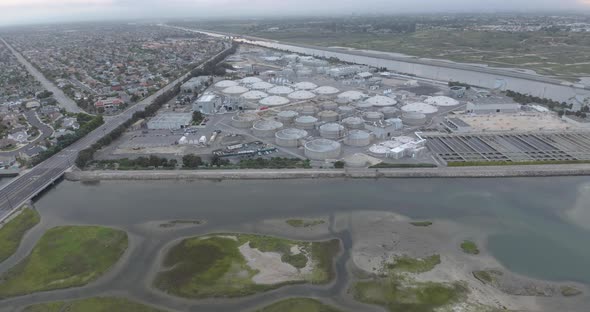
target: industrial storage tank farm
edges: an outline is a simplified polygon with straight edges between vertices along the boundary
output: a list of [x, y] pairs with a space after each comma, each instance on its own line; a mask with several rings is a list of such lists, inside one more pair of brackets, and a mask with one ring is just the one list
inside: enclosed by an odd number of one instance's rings
[[316, 89], [318, 87], [316, 84], [309, 82], [301, 82], [294, 84], [293, 87], [298, 90], [306, 90], [308, 91]]
[[459, 101], [456, 100], [452, 98], [444, 96], [433, 96], [435, 97], [430, 97], [423, 101], [427, 104], [436, 106], [447, 107], [452, 106], [456, 106], [460, 104]]
[[251, 85], [250, 88], [254, 90], [260, 90], [265, 91], [275, 87], [275, 85], [267, 82], [261, 81], [263, 82], [258, 82]]
[[247, 78], [243, 78], [240, 82], [245, 85], [248, 85], [256, 83], [262, 82], [262, 79], [261, 79], [257, 77], [245, 77]]
[[247, 129], [252, 127], [255, 121], [259, 119], [259, 116], [255, 114], [251, 113], [238, 113], [232, 117], [232, 121], [231, 123], [233, 127], [244, 129]]
[[364, 127], [365, 122], [362, 118], [358, 117], [349, 117], [342, 120], [342, 124], [348, 128], [349, 129], [363, 129]]
[[318, 119], [312, 116], [301, 116], [295, 119], [295, 121], [296, 127], [301, 129], [310, 130], [315, 129], [315, 126], [318, 121]]
[[347, 91], [342, 93], [337, 96], [338, 99], [344, 99], [350, 102], [355, 102], [366, 98], [367, 97], [364, 93], [357, 91]]
[[299, 115], [299, 113], [295, 111], [288, 110], [286, 111], [282, 111], [277, 114], [277, 116], [278, 120], [284, 123], [292, 123], [296, 117], [297, 118]]
[[361, 147], [368, 146], [371, 142], [371, 137], [369, 132], [362, 130], [351, 130], [348, 134], [345, 139], [345, 144], [350, 146]]
[[260, 100], [269, 96], [267, 93], [261, 91], [257, 91], [255, 90], [253, 91], [249, 91], [240, 95], [243, 98], [247, 100], [253, 100], [251, 101]]
[[232, 87], [225, 88], [222, 92], [226, 94], [233, 95], [235, 95], [245, 93], [249, 91], [250, 90], [246, 88], [241, 86], [230, 86]]
[[337, 139], [343, 136], [345, 128], [341, 125], [337, 123], [328, 123], [321, 126], [320, 127], [320, 134], [322, 138], [333, 139]]
[[369, 104], [374, 107], [382, 107], [393, 106], [397, 104], [397, 102], [395, 99], [388, 97], [378, 95], [380, 96], [375, 96], [370, 98], [366, 100], [365, 101], [367, 105]]
[[315, 89], [314, 92], [320, 95], [333, 95], [338, 93], [341, 91], [336, 88], [329, 86], [322, 86]]

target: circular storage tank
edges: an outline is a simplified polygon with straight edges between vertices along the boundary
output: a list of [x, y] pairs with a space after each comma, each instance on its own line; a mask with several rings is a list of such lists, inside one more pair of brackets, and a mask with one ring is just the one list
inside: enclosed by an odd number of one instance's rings
[[301, 108], [300, 113], [301, 115], [312, 116], [316, 114], [318, 110], [315, 106], [311, 105], [306, 105]]
[[316, 95], [313, 93], [309, 91], [301, 90], [297, 91], [296, 91], [289, 94], [288, 97], [289, 98], [293, 100], [308, 100], [314, 98]]
[[322, 86], [315, 89], [314, 92], [320, 95], [331, 95], [339, 93], [340, 91], [336, 88], [329, 86]]
[[355, 112], [355, 108], [351, 106], [340, 106], [338, 109], [339, 114], [342, 116], [350, 116]]
[[246, 88], [241, 86], [233, 86], [231, 87], [225, 88], [222, 92], [226, 94], [233, 95], [241, 94], [245, 93], [249, 91], [250, 90]]
[[361, 101], [363, 102], [358, 102], [353, 105], [358, 109], [363, 110], [367, 110], [373, 107], [373, 104], [370, 103], [366, 101]]
[[438, 108], [432, 105], [420, 102], [415, 102], [406, 105], [402, 107], [402, 111], [407, 112], [415, 112], [425, 114], [432, 114], [437, 112]]
[[278, 106], [287, 104], [290, 102], [287, 98], [279, 96], [269, 96], [259, 101], [259, 104], [266, 106]]
[[305, 144], [305, 156], [313, 160], [320, 160], [335, 159], [339, 157], [341, 153], [341, 144], [335, 141], [324, 139], [319, 139], [310, 141]]
[[435, 97], [430, 97], [424, 101], [426, 102], [424, 103], [431, 105], [445, 107], [451, 106], [455, 106], [461, 104], [456, 100], [452, 98], [444, 96], [433, 96]]
[[323, 125], [319, 127], [320, 135], [322, 138], [331, 139], [337, 139], [343, 136], [345, 128], [341, 125], [337, 123], [328, 123]]
[[363, 116], [366, 121], [372, 122], [376, 122], [380, 121], [384, 119], [384, 114], [380, 112], [366, 112]]
[[338, 107], [338, 106], [335, 102], [327, 101], [325, 103], [324, 101], [321, 105], [324, 110], [329, 110], [336, 111]]
[[349, 117], [342, 120], [342, 124], [349, 129], [363, 129], [364, 127], [365, 122], [362, 118], [358, 117]]
[[219, 88], [223, 88], [223, 89], [235, 86], [238, 86], [238, 83], [235, 81], [227, 80], [223, 80], [218, 82], [215, 84], [215, 87]]
[[361, 147], [367, 146], [369, 145], [371, 141], [369, 132], [362, 130], [351, 130], [344, 140], [345, 144], [350, 146]]
[[384, 146], [380, 145], [376, 144], [378, 145], [374, 145], [369, 148], [369, 152], [373, 155], [377, 157], [383, 158], [387, 157], [387, 155], [390, 151], [390, 149]]
[[379, 112], [383, 113], [385, 119], [393, 118], [397, 116], [399, 113], [399, 109], [398, 109], [394, 107], [384, 107], [379, 110]]
[[260, 137], [271, 137], [279, 130], [284, 126], [281, 122], [270, 120], [260, 120], [262, 121], [255, 122], [253, 126], [253, 134]]
[[246, 129], [251, 128], [256, 120], [258, 120], [258, 116], [254, 114], [250, 114], [241, 113], [234, 115], [231, 122], [232, 126], [237, 128]]
[[276, 145], [284, 147], [298, 147], [301, 140], [308, 136], [307, 131], [299, 129], [289, 128], [276, 132], [275, 137]]
[[422, 113], [414, 112], [407, 112], [402, 114], [402, 118], [401, 118], [404, 124], [412, 126], [416, 126], [423, 125], [426, 123], [426, 115]]
[[242, 79], [239, 81], [243, 84], [248, 85], [260, 82], [262, 82], [263, 81], [259, 78], [255, 77], [246, 77]]
[[328, 122], [334, 122], [338, 121], [339, 117], [338, 113], [334, 111], [328, 110], [324, 111], [320, 111], [322, 112], [318, 113], [318, 116], [321, 121]]
[[258, 82], [253, 84], [249, 87], [254, 90], [260, 90], [265, 91], [270, 89], [274, 87], [274, 85], [270, 83], [266, 82]]
[[398, 103], [395, 99], [388, 97], [379, 95], [370, 98], [365, 101], [365, 103], [369, 104], [374, 107], [380, 107], [393, 106]]
[[294, 92], [295, 91], [291, 88], [286, 86], [277, 86], [272, 88], [267, 91], [269, 94], [278, 95], [287, 95]]
[[250, 101], [258, 101], [269, 96], [264, 92], [255, 90], [253, 91], [249, 91], [240, 95], [240, 97]]
[[302, 116], [295, 119], [295, 123], [296, 127], [301, 129], [310, 130], [315, 129], [315, 126], [318, 121], [318, 119], [312, 116]]
[[347, 167], [356, 168], [363, 168], [367, 166], [368, 162], [366, 155], [362, 154], [353, 154], [344, 160]]
[[294, 83], [293, 87], [298, 90], [313, 90], [317, 88], [318, 87], [316, 84], [309, 82], [300, 82], [295, 84]]
[[358, 91], [347, 91], [342, 93], [337, 96], [338, 99], [344, 99], [348, 101], [349, 102], [355, 102], [363, 99], [367, 96], [363, 93]]
[[280, 122], [287, 123], [292, 123], [296, 117], [297, 118], [299, 115], [299, 113], [295, 111], [291, 111], [289, 110], [287, 111], [282, 111], [277, 114], [277, 117]]

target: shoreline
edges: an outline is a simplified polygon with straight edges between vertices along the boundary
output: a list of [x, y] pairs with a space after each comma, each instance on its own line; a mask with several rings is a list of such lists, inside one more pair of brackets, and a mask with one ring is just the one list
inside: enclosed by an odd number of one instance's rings
[[423, 168], [374, 169], [281, 169], [271, 170], [267, 169], [253, 170], [248, 169], [240, 170], [151, 170], [125, 171], [69, 171], [65, 173], [65, 180], [72, 181], [89, 182], [111, 180], [272, 180], [295, 179], [335, 179], [339, 178], [362, 179], [371, 179], [420, 178], [497, 178], [520, 177], [545, 177], [568, 176], [590, 176], [590, 164], [577, 164], [573, 165], [526, 165], [482, 167]]

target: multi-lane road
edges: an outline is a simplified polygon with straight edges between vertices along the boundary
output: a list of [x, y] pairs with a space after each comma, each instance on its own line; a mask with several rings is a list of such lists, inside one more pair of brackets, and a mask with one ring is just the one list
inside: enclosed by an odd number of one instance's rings
[[[178, 83], [187, 77], [191, 73], [187, 73], [154, 94], [150, 96], [118, 115], [107, 119], [104, 124], [70, 146], [15, 179], [0, 190], [0, 222], [7, 218], [10, 214], [23, 204], [38, 194], [62, 176], [64, 172], [74, 165], [75, 159], [80, 151], [89, 147], [103, 137], [132, 117], [135, 112], [142, 111], [155, 100], [156, 97], [171, 89]], [[57, 87], [47, 80], [53, 87], [57, 89]], [[211, 59], [224, 52], [225, 50], [211, 58]], [[38, 71], [37, 72], [42, 78], [46, 80]], [[12, 53], [17, 53], [14, 49]]]

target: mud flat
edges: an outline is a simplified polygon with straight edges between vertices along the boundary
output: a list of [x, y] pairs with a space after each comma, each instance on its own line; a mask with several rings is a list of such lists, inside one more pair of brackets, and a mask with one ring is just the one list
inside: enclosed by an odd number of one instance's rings
[[170, 294], [188, 298], [237, 297], [245, 296], [278, 288], [285, 285], [302, 283], [319, 284], [327, 283], [334, 278], [333, 259], [340, 249], [340, 244], [338, 240], [319, 242], [294, 241], [275, 237], [246, 234], [211, 234], [182, 240], [171, 248], [165, 256], [163, 270], [156, 276], [155, 287]]
[[[351, 285], [350, 292], [356, 300], [385, 307], [390, 311], [404, 311], [404, 309], [419, 309], [415, 311], [430, 311], [434, 309], [470, 311], [499, 311], [504, 310], [551, 311], [545, 304], [576, 306], [582, 311], [588, 291], [586, 286], [571, 282], [562, 283], [542, 281], [517, 275], [508, 271], [482, 248], [477, 255], [465, 253], [460, 246], [464, 240], [474, 238], [478, 242], [485, 242], [486, 236], [477, 229], [447, 221], [437, 220], [427, 227], [417, 227], [407, 218], [391, 213], [370, 212], [353, 214], [348, 220], [353, 238], [352, 257], [353, 266], [356, 271], [354, 281]], [[576, 296], [582, 297], [579, 301]]]

